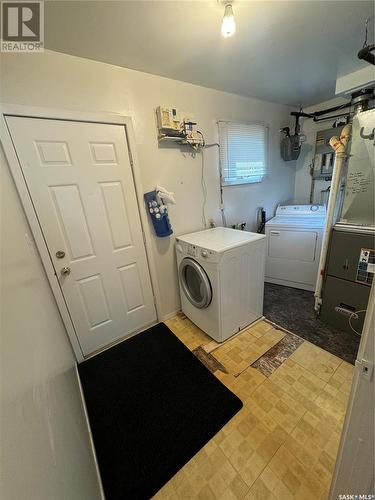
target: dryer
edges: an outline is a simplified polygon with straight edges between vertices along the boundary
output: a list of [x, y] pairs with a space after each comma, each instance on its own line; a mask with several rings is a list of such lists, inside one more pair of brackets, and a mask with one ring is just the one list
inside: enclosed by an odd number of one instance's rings
[[176, 237], [176, 253], [182, 310], [189, 319], [216, 341], [221, 342], [249, 325], [263, 315], [263, 299], [265, 256], [265, 235], [219, 227]]
[[268, 221], [265, 226], [265, 232], [267, 239], [266, 274], [264, 281], [312, 291], [315, 289], [326, 216], [326, 207], [322, 205], [284, 205], [277, 207], [276, 216]]

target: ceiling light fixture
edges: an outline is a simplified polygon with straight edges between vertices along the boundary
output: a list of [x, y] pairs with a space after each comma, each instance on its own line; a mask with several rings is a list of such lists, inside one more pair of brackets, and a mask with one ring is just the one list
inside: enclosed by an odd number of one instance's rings
[[221, 33], [223, 37], [229, 37], [233, 35], [235, 33], [236, 29], [236, 25], [234, 17], [234, 15], [231, 3], [226, 3], [225, 8], [224, 15], [221, 27]]

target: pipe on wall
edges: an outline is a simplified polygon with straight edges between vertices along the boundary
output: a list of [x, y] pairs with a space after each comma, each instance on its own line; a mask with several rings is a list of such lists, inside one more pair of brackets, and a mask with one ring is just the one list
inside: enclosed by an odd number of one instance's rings
[[331, 115], [327, 117], [323, 117], [319, 118], [315, 117], [313, 119], [314, 122], [317, 122], [326, 121], [343, 117], [347, 117], [349, 116], [349, 112], [345, 113], [338, 114], [332, 115]]
[[350, 138], [351, 130], [351, 124], [347, 124], [343, 128], [339, 138], [335, 136], [330, 139], [330, 144], [336, 153], [332, 179], [331, 183], [330, 194], [327, 211], [326, 222], [319, 264], [319, 270], [315, 290], [315, 306], [314, 304], [315, 311], [319, 312], [322, 301], [322, 292], [323, 282], [327, 260], [328, 250], [331, 234], [332, 227], [334, 222], [334, 214], [337, 197], [339, 190], [342, 170], [347, 157], [346, 149]]

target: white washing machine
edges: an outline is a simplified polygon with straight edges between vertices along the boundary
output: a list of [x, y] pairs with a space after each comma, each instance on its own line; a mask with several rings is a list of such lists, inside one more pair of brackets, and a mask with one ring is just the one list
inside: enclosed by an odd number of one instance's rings
[[268, 282], [313, 291], [315, 287], [326, 217], [326, 207], [321, 205], [291, 205], [287, 206], [279, 206], [276, 211], [276, 216], [267, 222], [265, 226], [265, 233], [267, 237], [266, 266], [265, 281]]
[[176, 237], [176, 251], [182, 310], [188, 318], [215, 340], [221, 342], [261, 317], [263, 313], [263, 302], [265, 251], [265, 235], [219, 227]]

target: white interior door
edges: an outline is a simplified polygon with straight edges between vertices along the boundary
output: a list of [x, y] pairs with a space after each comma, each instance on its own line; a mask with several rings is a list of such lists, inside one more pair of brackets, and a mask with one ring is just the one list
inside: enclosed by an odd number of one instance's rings
[[126, 137], [125, 126], [59, 120], [16, 117], [7, 117], [7, 122], [23, 173], [76, 333], [84, 356], [153, 322], [156, 318], [153, 296]]

